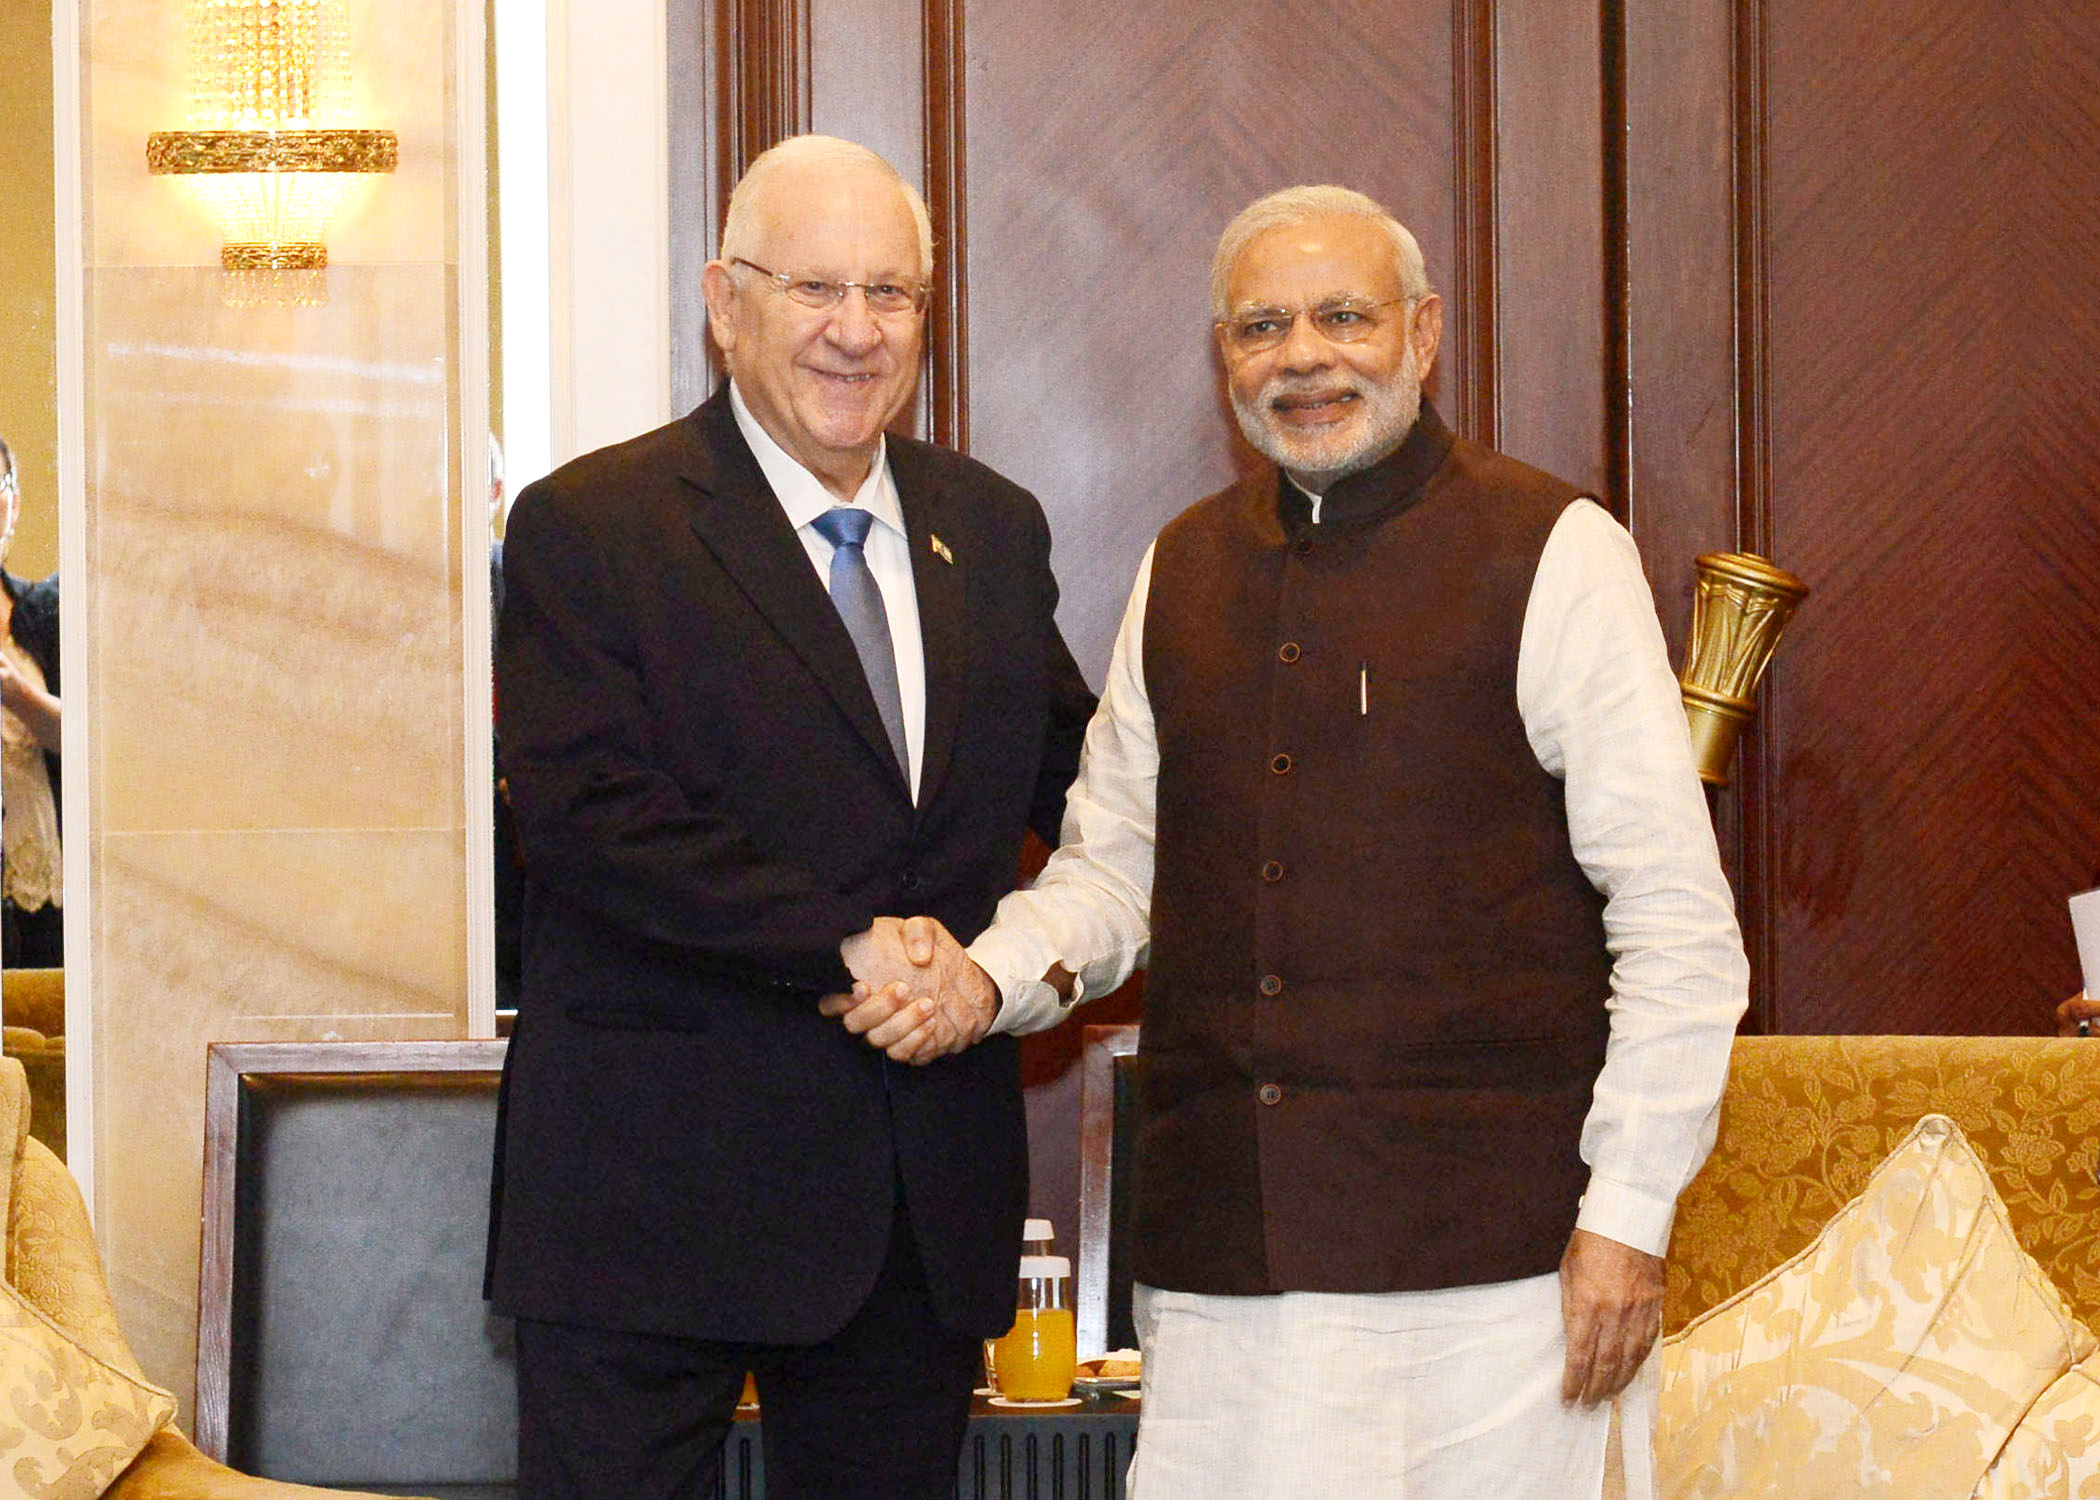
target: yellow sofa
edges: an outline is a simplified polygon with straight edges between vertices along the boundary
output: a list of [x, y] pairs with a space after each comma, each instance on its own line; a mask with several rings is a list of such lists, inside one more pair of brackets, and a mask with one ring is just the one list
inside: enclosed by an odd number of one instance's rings
[[2021, 1245], [2040, 1263], [2083, 1323], [2100, 1328], [2100, 1040], [2027, 1037], [1848, 1036], [1844, 1037], [1743, 1037], [1735, 1045], [1715, 1150], [1681, 1199], [1669, 1253], [1665, 1332], [1673, 1332], [1805, 1247], [1925, 1114], [1952, 1117], [1985, 1161]]
[[[1681, 1199], [1667, 1265], [1665, 1334], [1701, 1325], [1665, 1348], [1656, 1476], [1663, 1500], [1757, 1492], [1775, 1500], [1943, 1496], [1963, 1500], [2054, 1500], [2094, 1480], [2092, 1335], [2100, 1314], [2100, 1045], [2072, 1038], [1744, 1037], [1735, 1044], [1714, 1153]], [[1963, 1342], [1993, 1321], [2024, 1330], [2005, 1351], [2024, 1383], [2010, 1380]], [[1608, 1500], [1630, 1489], [1616, 1442], [1605, 1476]], [[1832, 1223], [1876, 1178], [1875, 1211], [1849, 1214], [1843, 1234]], [[1747, 1300], [1724, 1303], [1802, 1253], [1785, 1286], [1770, 1280]], [[2025, 1284], [2016, 1238], [2056, 1291]], [[1974, 1211], [1957, 1234], [1937, 1220], [1966, 1196]], [[2004, 1209], [2000, 1218], [1965, 1161], [1980, 1161]], [[1967, 1143], [1937, 1125], [1918, 1127], [1924, 1115], [1950, 1116]], [[1902, 1167], [1876, 1177], [1900, 1146]], [[1917, 1336], [1920, 1308], [1931, 1327]]]
[[61, 1162], [66, 1158], [65, 1123], [65, 1051], [64, 972], [62, 968], [36, 969], [9, 968], [0, 973], [0, 1019], [5, 1021], [0, 1051], [21, 1061], [27, 1074], [32, 1102], [31, 1135], [48, 1145]]
[[[30, 1103], [23, 1067], [13, 1058], [0, 1059], [0, 1130], [13, 1151], [7, 1188], [5, 1277], [9, 1286], [81, 1350], [137, 1381], [144, 1379], [119, 1327], [81, 1195], [69, 1172], [43, 1144], [28, 1135]], [[102, 1492], [113, 1500], [317, 1500], [345, 1494], [243, 1476], [205, 1457], [173, 1425], [161, 1427], [134, 1461]], [[49, 1390], [25, 1393], [26, 1398], [54, 1410]], [[74, 1494], [78, 1489], [63, 1483], [51, 1493]]]

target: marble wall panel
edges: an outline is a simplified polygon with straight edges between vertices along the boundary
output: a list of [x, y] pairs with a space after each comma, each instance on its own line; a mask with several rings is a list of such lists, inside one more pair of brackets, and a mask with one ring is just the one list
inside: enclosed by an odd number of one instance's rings
[[320, 308], [232, 308], [220, 301], [216, 269], [110, 269], [95, 273], [89, 384], [96, 436], [94, 640], [98, 651], [96, 825], [99, 829], [428, 827], [455, 823], [461, 803], [458, 512], [449, 491], [449, 270], [442, 266], [331, 268], [331, 302]]
[[325, 305], [231, 308], [217, 265], [217, 235], [181, 185], [145, 174], [145, 133], [183, 124], [181, 7], [161, 0], [82, 0], [87, 92], [86, 566], [87, 630], [81, 679], [91, 711], [88, 826], [93, 925], [96, 1217], [121, 1318], [146, 1371], [189, 1404], [193, 1392], [205, 1049], [211, 1041], [462, 1036], [466, 1020], [464, 590], [486, 588], [486, 559], [462, 557], [456, 464], [461, 360], [453, 202], [454, 4], [403, 7], [348, 0], [360, 122], [400, 132], [402, 170], [352, 190], [332, 230]]

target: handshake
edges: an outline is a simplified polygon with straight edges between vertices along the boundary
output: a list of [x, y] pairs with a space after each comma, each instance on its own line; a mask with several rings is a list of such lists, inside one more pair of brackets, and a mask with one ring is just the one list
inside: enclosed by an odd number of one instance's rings
[[820, 1002], [821, 1014], [842, 1019], [847, 1029], [898, 1062], [921, 1066], [969, 1047], [984, 1037], [997, 1011], [1000, 997], [993, 983], [939, 920], [919, 915], [911, 918], [881, 917], [866, 931], [849, 936], [840, 945], [841, 956], [855, 981], [851, 993], [826, 996]]

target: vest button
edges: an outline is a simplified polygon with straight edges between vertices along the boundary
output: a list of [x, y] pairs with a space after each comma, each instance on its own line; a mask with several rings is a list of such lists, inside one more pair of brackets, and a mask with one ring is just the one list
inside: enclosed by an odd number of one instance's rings
[[1280, 1103], [1283, 1097], [1283, 1090], [1277, 1085], [1273, 1083], [1265, 1083], [1257, 1090], [1257, 1097], [1263, 1105], [1273, 1106]]
[[1268, 974], [1261, 977], [1258, 983], [1259, 992], [1264, 996], [1273, 998], [1281, 994], [1284, 988], [1284, 982], [1278, 975]]
[[1283, 880], [1285, 869], [1282, 863], [1274, 860], [1265, 863], [1261, 869], [1261, 879], [1266, 883], [1274, 884]]
[[1301, 655], [1301, 649], [1297, 642], [1286, 642], [1279, 647], [1278, 656], [1281, 661], [1287, 664], [1298, 662]]
[[1293, 758], [1287, 753], [1278, 753], [1271, 760], [1269, 767], [1273, 774], [1280, 775], [1288, 774], [1293, 768]]

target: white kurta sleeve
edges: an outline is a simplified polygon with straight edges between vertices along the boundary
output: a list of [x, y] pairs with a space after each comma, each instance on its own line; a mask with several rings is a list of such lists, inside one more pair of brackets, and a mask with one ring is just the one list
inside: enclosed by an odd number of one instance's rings
[[1543, 769], [1563, 780], [1573, 855], [1606, 901], [1602, 920], [1612, 967], [1607, 1053], [1581, 1137], [1581, 1153], [1591, 1172], [1577, 1226], [1659, 1256], [1666, 1250], [1677, 1198], [1711, 1150], [1735, 1027], [1747, 1004], [1748, 967], [1704, 796], [1692, 764], [1687, 720], [1632, 537], [1595, 503], [1581, 499], [1562, 513], [1541, 555], [1521, 633], [1516, 696], [1529, 741]]
[[1002, 899], [991, 925], [967, 950], [998, 986], [1003, 1001], [992, 1032], [1028, 1033], [1057, 1025], [1070, 1011], [1036, 981], [1059, 961], [1078, 975], [1080, 997], [1099, 997], [1118, 987], [1143, 961], [1148, 943], [1156, 819], [1157, 741], [1143, 673], [1143, 630], [1152, 559], [1149, 548], [1140, 566], [1117, 638], [1099, 706], [1088, 727], [1076, 778], [1067, 796], [1059, 847], [1032, 886]]

